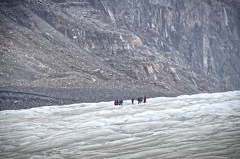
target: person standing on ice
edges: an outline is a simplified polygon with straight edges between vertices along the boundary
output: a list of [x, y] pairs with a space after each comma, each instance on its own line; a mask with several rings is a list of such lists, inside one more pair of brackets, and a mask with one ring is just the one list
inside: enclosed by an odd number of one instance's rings
[[118, 100], [115, 100], [114, 103], [114, 105], [118, 105]]
[[146, 99], [147, 97], [145, 95], [143, 101], [144, 99], [144, 103], [146, 103]]
[[134, 98], [131, 99], [132, 103], [133, 105], [134, 103]]
[[123, 100], [121, 98], [120, 103], [121, 106], [123, 104]]
[[138, 104], [140, 104], [140, 97], [138, 97]]

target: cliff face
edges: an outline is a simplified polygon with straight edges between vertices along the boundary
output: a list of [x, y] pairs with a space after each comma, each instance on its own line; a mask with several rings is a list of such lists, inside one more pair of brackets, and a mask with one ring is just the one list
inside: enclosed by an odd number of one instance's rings
[[240, 55], [239, 51], [240, 21], [240, 3], [236, 0], [225, 1], [215, 0], [125, 0], [118, 1], [114, 0], [21, 0], [1, 0], [0, 5], [0, 20], [1, 24], [0, 29], [1, 54], [0, 66], [1, 86], [60, 87], [78, 87], [90, 85], [107, 88], [135, 88], [160, 92], [181, 94], [208, 91], [212, 92], [240, 89]]
[[227, 1], [207, 0], [203, 1], [187, 0], [176, 0], [172, 1], [164, 0], [155, 0], [147, 1], [143, 0], [119, 1], [114, 0], [112, 1], [102, 1], [109, 15], [113, 15], [113, 21], [120, 27], [132, 31], [140, 38], [144, 45], [146, 45], [161, 53], [166, 54], [165, 57], [169, 57], [171, 61], [191, 71], [202, 74], [205, 78], [214, 77], [218, 82], [213, 85], [208, 86], [218, 90], [240, 89], [239, 77], [240, 73], [240, 65], [239, 61], [240, 57], [239, 36], [240, 35], [239, 30], [240, 25], [239, 18], [240, 7], [239, 6], [239, 1]]

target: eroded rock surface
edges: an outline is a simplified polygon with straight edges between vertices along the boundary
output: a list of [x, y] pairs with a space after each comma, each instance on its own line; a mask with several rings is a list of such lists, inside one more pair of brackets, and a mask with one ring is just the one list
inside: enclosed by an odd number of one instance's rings
[[[234, 0], [229, 1], [209, 0], [196, 1], [192, 0], [185, 1], [181, 0], [153, 0], [149, 1], [139, 0], [124, 0], [120, 1], [112, 0], [35, 0], [13, 1], [1, 0], [0, 5], [0, 42], [1, 46], [0, 55], [0, 82], [1, 87], [0, 97], [3, 104], [6, 100], [6, 91], [13, 91], [16, 86], [25, 88], [26, 92], [41, 96], [46, 94], [42, 91], [34, 92], [36, 86], [45, 89], [58, 88], [79, 88], [80, 95], [83, 86], [92, 86], [99, 89], [117, 92], [121, 89], [126, 89], [117, 97], [122, 97], [130, 90], [136, 92], [158, 92], [154, 96], [161, 94], [189, 94], [199, 92], [214, 92], [240, 89], [240, 82], [239, 25], [240, 5], [238, 1]], [[95, 101], [106, 100], [98, 95]], [[54, 98], [55, 94], [48, 93], [47, 97]], [[71, 94], [71, 91], [66, 93], [59, 89], [64, 94]], [[13, 86], [6, 89], [2, 87]], [[71, 97], [70, 101], [77, 98]]]

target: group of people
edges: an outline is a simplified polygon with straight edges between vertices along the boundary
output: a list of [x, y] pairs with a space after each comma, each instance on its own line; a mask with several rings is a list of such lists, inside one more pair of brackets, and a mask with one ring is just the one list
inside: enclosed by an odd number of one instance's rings
[[[147, 97], [145, 96], [143, 97], [139, 97], [137, 98], [138, 104], [142, 103], [142, 102], [146, 103], [146, 101]], [[116, 100], [114, 101], [114, 105], [122, 105], [123, 104], [123, 100], [122, 99], [120, 100]], [[134, 98], [131, 99], [132, 104], [134, 104]]]
[[122, 105], [123, 104], [123, 100], [122, 99], [120, 100], [116, 100], [114, 101], [114, 105]]
[[[142, 97], [138, 97], [137, 101], [138, 99], [138, 104], [142, 103], [142, 100], [145, 104], [146, 102], [146, 96]], [[132, 100], [132, 104], [134, 104], [134, 100]]]

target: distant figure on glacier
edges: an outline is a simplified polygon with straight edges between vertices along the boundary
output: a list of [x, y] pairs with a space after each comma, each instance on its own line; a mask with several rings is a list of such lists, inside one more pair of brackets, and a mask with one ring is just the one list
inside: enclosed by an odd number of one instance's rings
[[118, 100], [115, 100], [114, 103], [114, 105], [118, 105]]
[[132, 103], [133, 105], [134, 103], [134, 98], [131, 99]]
[[146, 103], [146, 98], [148, 97], [144, 96], [144, 103]]
[[142, 103], [141, 102], [141, 97], [138, 97], [138, 104]]
[[123, 104], [123, 100], [122, 99], [119, 101], [119, 105], [122, 105]]

